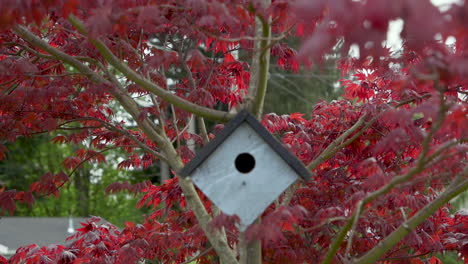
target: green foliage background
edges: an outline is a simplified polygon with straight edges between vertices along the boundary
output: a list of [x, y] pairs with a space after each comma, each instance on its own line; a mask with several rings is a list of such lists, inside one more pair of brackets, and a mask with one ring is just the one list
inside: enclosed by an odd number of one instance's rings
[[[136, 209], [135, 205], [139, 197], [124, 193], [105, 195], [105, 188], [110, 184], [116, 181], [127, 181], [131, 182], [142, 181], [146, 171], [123, 171], [116, 168], [116, 160], [119, 153], [114, 151], [107, 156], [108, 160], [105, 164], [82, 165], [71, 177], [71, 182], [62, 187], [58, 198], [53, 196], [38, 198], [32, 208], [18, 203], [18, 209], [15, 213], [16, 216], [61, 216], [65, 217], [72, 216], [81, 216], [98, 215], [119, 226], [123, 226], [125, 221], [140, 221], [147, 209]], [[51, 143], [48, 136], [42, 135], [38, 137], [22, 138], [12, 144], [7, 145], [9, 151], [5, 160], [0, 161], [0, 181], [9, 189], [25, 190], [32, 183], [48, 172], [57, 173], [61, 170], [65, 171], [61, 163], [65, 158], [73, 153], [72, 147], [65, 145]]]

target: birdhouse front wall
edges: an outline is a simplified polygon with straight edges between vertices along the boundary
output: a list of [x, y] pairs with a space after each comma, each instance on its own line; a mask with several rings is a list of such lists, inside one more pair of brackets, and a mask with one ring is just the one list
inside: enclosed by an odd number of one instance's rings
[[[203, 191], [206, 196], [226, 214], [233, 215], [238, 215], [241, 220], [242, 226], [250, 225], [284, 190], [298, 179], [297, 174], [291, 168], [247, 123], [243, 123], [193, 172], [191, 176], [194, 183]], [[252, 156], [255, 161], [255, 165], [251, 171], [246, 173], [240, 172], [236, 166], [236, 159], [241, 154], [247, 154]]]

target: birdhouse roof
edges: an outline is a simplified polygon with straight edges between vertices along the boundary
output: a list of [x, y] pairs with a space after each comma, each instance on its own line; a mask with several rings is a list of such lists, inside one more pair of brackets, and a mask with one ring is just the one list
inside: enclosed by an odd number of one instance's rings
[[222, 144], [241, 124], [246, 123], [279, 155], [302, 179], [306, 180], [310, 179], [311, 175], [309, 171], [304, 166], [302, 162], [300, 161], [285, 148], [257, 119], [246, 110], [241, 110], [231, 121], [227, 123], [222, 131], [218, 133], [214, 139], [210, 141], [207, 145], [200, 149], [196, 156], [179, 172], [179, 175], [185, 177], [191, 175], [194, 170], [198, 167]]

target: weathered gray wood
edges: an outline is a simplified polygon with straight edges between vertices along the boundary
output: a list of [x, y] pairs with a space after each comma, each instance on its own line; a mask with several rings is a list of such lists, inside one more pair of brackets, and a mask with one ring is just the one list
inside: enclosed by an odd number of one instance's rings
[[[205, 194], [214, 203], [226, 214], [233, 215], [238, 215], [241, 220], [241, 230], [243, 230], [249, 225], [289, 186], [299, 178], [297, 174], [247, 123], [243, 123], [219, 146], [210, 155], [191, 175], [193, 181]], [[255, 166], [253, 170], [248, 173], [242, 173], [237, 170], [234, 163], [237, 156], [242, 153], [250, 153], [255, 159]]]

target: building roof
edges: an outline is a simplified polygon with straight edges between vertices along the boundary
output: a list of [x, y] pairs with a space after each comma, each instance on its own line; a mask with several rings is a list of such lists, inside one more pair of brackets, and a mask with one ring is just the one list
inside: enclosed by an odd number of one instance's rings
[[310, 179], [311, 175], [309, 171], [304, 166], [302, 162], [300, 161], [293, 155], [275, 138], [271, 134], [257, 119], [246, 110], [242, 110], [228, 123], [226, 125], [223, 130], [216, 135], [217, 136], [198, 152], [194, 159], [189, 162], [179, 173], [179, 175], [185, 177], [191, 175], [193, 171], [207, 159], [239, 126], [245, 122], [250, 125], [265, 142], [303, 179], [306, 180]]
[[8, 252], [0, 252], [0, 254], [6, 254], [22, 246], [33, 244], [38, 244], [39, 246], [43, 246], [51, 244], [64, 244], [67, 237], [73, 234], [76, 229], [81, 227], [80, 223], [85, 222], [86, 218], [53, 217], [0, 217], [0, 250], [5, 251], [5, 246], [8, 250]]

